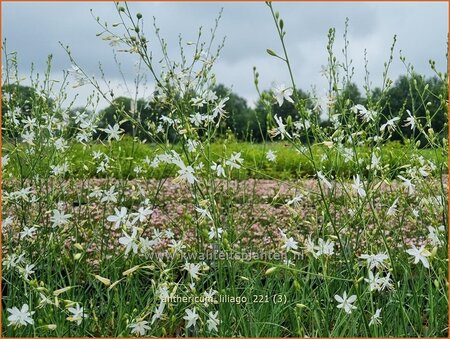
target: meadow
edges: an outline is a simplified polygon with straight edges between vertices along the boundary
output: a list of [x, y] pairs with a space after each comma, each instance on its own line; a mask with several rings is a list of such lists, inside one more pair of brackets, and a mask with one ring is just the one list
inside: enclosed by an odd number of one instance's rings
[[[448, 337], [448, 122], [439, 131], [432, 128], [437, 113], [448, 108], [448, 76], [432, 67], [443, 85], [441, 93], [415, 87], [412, 75], [410, 92], [418, 91], [418, 101], [410, 108], [406, 99], [402, 110], [383, 115], [383, 95], [389, 91], [388, 60], [380, 97], [368, 96], [366, 105], [351, 101], [342, 90], [350, 69], [333, 54], [334, 30], [330, 28], [328, 75], [331, 86], [327, 106], [329, 127], [320, 124], [321, 107], [311, 107], [298, 94], [285, 41], [287, 27], [271, 3], [267, 3], [282, 52], [266, 51], [291, 74], [291, 84], [275, 86], [262, 100], [271, 123], [261, 142], [243, 142], [218, 133], [222, 122], [228, 119], [227, 98], [217, 96], [213, 89], [213, 66], [218, 54], [212, 53], [215, 28], [209, 41], [203, 42], [200, 34], [189, 60], [185, 54], [175, 61], [160, 39], [164, 68], [158, 75], [143, 28], [143, 14], [131, 12], [127, 5], [116, 3], [119, 24], [110, 26], [98, 19], [102, 39], [117, 44], [136, 55], [154, 79], [156, 89], [152, 100], [167, 111], [156, 123], [142, 124], [137, 109], [116, 108], [116, 123], [103, 125], [95, 104], [95, 95], [109, 97], [96, 79], [88, 76], [65, 46], [73, 67], [56, 93], [64, 93], [65, 86], [92, 86], [96, 94], [86, 102], [86, 111], [71, 112], [64, 95], [56, 95], [49, 75], [34, 79], [32, 94], [23, 103], [16, 55], [4, 49], [4, 65], [2, 101], [2, 335], [6, 337], [404, 337]], [[294, 105], [297, 115], [284, 118], [272, 112], [273, 105], [281, 107], [288, 102]], [[146, 136], [146, 141], [125, 134], [123, 125], [126, 121]], [[437, 99], [437, 107], [427, 103], [427, 95]], [[261, 94], [258, 84], [259, 73], [255, 71], [255, 90]], [[424, 116], [416, 112], [426, 107]]]

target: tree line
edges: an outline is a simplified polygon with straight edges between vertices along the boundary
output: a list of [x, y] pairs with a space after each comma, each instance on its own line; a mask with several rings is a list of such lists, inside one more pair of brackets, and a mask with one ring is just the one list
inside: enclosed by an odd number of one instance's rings
[[[379, 87], [367, 92], [365, 97], [354, 83], [350, 83], [342, 89], [334, 99], [336, 104], [341, 110], [339, 118], [344, 124], [352, 106], [359, 104], [370, 107], [376, 106], [381, 117], [379, 121], [380, 125], [392, 118], [398, 116], [402, 121], [408, 117], [407, 110], [414, 112], [415, 118], [429, 122], [435, 133], [439, 134], [443, 137], [447, 137], [448, 111], [448, 84], [435, 76], [427, 78], [413, 73], [413, 76], [401, 76], [392, 84], [388, 90], [382, 91]], [[259, 142], [268, 137], [268, 130], [272, 127], [274, 114], [285, 121], [299, 119], [297, 108], [292, 103], [285, 101], [281, 107], [277, 104], [270, 90], [263, 91], [254, 108], [250, 107], [245, 99], [222, 84], [218, 84], [214, 89], [218, 97], [229, 97], [224, 109], [228, 112], [228, 119], [223, 120], [219, 128], [219, 136], [233, 135], [237, 140]], [[125, 133], [144, 140], [149, 138], [142, 130], [134, 127], [136, 123], [123, 118], [119, 112], [129, 112], [133, 110], [138, 113], [135, 118], [141, 126], [157, 125], [162, 117], [168, 114], [167, 109], [156, 101], [150, 103], [143, 99], [139, 99], [134, 103], [131, 98], [123, 97], [115, 98], [111, 105], [100, 112], [101, 119], [100, 128], [118, 123]], [[14, 92], [22, 113], [30, 116], [32, 102], [30, 98], [36, 95], [31, 87], [12, 85], [2, 87], [3, 95]], [[299, 89], [297, 95], [311, 112], [311, 118], [324, 128], [332, 128], [332, 123], [318, 112], [318, 103], [316, 98], [311, 94]], [[421, 139], [417, 132], [402, 123], [398, 125], [402, 133], [394, 132], [390, 140], [402, 140], [404, 136]], [[169, 131], [169, 141], [176, 141], [176, 134]], [[2, 119], [5, 115], [6, 105], [2, 105]], [[51, 100], [47, 100], [46, 106], [51, 110]], [[70, 114], [75, 116], [77, 109], [71, 109]], [[8, 137], [8, 131], [4, 131], [4, 136]], [[102, 132], [98, 132], [98, 137], [102, 138]], [[423, 146], [427, 140], [421, 140]]]

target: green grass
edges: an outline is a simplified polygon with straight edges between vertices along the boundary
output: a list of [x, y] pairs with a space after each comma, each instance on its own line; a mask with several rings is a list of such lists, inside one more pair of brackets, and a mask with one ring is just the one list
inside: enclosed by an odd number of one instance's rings
[[[124, 138], [120, 141], [113, 141], [109, 146], [99, 143], [95, 143], [84, 146], [80, 144], [72, 144], [64, 155], [71, 163], [69, 172], [71, 177], [81, 178], [110, 177], [121, 179], [132, 179], [137, 176], [133, 169], [137, 163], [145, 169], [140, 177], [160, 179], [167, 177], [176, 176], [176, 167], [173, 165], [151, 168], [143, 161], [147, 157], [151, 160], [157, 155], [169, 150], [174, 150], [182, 155], [182, 144], [171, 144], [165, 146], [135, 142], [130, 138]], [[286, 142], [273, 142], [261, 144], [223, 140], [212, 143], [209, 155], [203, 153], [199, 160], [206, 163], [229, 157], [233, 152], [241, 152], [245, 164], [241, 169], [233, 171], [232, 178], [237, 179], [259, 178], [266, 179], [292, 179], [316, 176], [310, 161], [293, 146]], [[420, 156], [437, 164], [446, 163], [446, 155], [432, 149], [422, 149], [418, 151], [407, 145], [403, 145], [397, 142], [391, 142], [384, 145], [381, 150], [381, 163], [387, 167], [390, 179], [396, 177], [403, 164], [410, 163], [414, 156]], [[357, 173], [357, 167], [353, 161], [345, 161], [343, 157], [336, 149], [317, 144], [313, 146], [314, 157], [321, 166], [321, 170], [334, 176], [350, 178]], [[24, 150], [16, 149], [10, 144], [4, 142], [3, 149], [5, 154], [11, 154], [11, 171], [16, 177], [21, 170], [23, 175], [28, 176], [34, 173], [44, 173], [50, 171], [51, 159], [57, 160], [62, 155], [54, 154], [50, 157], [42, 148], [42, 154], [49, 158], [48, 162], [39, 161], [36, 166], [25, 161], [26, 156], [22, 156]], [[96, 169], [100, 161], [95, 162], [92, 158], [93, 151], [102, 151], [112, 159], [110, 168], [107, 173], [97, 173]], [[356, 151], [363, 164], [362, 169], [370, 163], [371, 156], [368, 148], [356, 147]], [[266, 154], [268, 150], [276, 151], [276, 160], [271, 162], [266, 159]], [[447, 173], [447, 168], [440, 168], [436, 173]], [[18, 157], [21, 157], [21, 167], [18, 166]], [[322, 161], [321, 157], [327, 154], [327, 159]]]

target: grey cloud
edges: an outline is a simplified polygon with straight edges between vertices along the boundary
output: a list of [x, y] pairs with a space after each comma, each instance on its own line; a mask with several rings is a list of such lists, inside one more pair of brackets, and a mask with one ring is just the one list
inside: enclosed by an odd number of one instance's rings
[[[446, 71], [447, 3], [290, 3], [278, 2], [273, 4], [284, 20], [287, 32], [286, 39], [295, 74], [302, 88], [309, 89], [311, 85], [316, 85], [320, 92], [326, 85], [320, 74], [321, 65], [326, 63], [327, 32], [330, 27], [336, 27], [336, 53], [340, 54], [345, 17], [350, 19], [349, 33], [350, 47], [349, 52], [356, 68], [355, 81], [362, 86], [364, 67], [363, 54], [367, 48], [370, 70], [374, 86], [380, 85], [383, 66], [389, 55], [389, 48], [394, 34], [398, 34], [398, 42], [391, 71], [392, 79], [406, 72], [398, 58], [400, 49], [419, 72], [431, 75], [428, 65], [428, 59], [434, 59], [442, 70]], [[155, 57], [161, 56], [156, 43], [152, 25], [152, 16], [156, 17], [162, 34], [168, 41], [170, 55], [178, 57], [178, 34], [182, 33], [184, 41], [195, 40], [199, 26], [203, 26], [203, 34], [207, 37], [222, 6], [224, 11], [217, 33], [217, 42], [227, 35], [227, 41], [215, 69], [218, 81], [233, 87], [235, 91], [251, 101], [256, 97], [252, 77], [252, 67], [257, 66], [261, 74], [261, 86], [266, 89], [273, 81], [288, 82], [287, 72], [281, 62], [265, 54], [266, 47], [280, 51], [280, 45], [268, 7], [263, 3], [181, 3], [130, 2], [129, 6], [133, 12], [140, 12], [144, 15], [146, 32], [155, 51]], [[110, 23], [117, 21], [117, 14], [112, 3], [19, 3], [5, 2], [3, 6], [2, 28], [10, 50], [17, 50], [23, 66], [28, 66], [32, 61], [42, 71], [47, 54], [52, 53], [54, 57], [54, 67], [56, 71], [69, 68], [70, 62], [57, 41], [69, 45], [75, 58], [89, 72], [98, 75], [97, 64], [101, 62], [107, 75], [119, 83], [120, 76], [114, 63], [110, 46], [95, 35], [100, 29], [88, 10], [93, 9], [94, 13]], [[120, 52], [119, 57], [127, 77], [131, 79], [133, 63], [137, 58]]]

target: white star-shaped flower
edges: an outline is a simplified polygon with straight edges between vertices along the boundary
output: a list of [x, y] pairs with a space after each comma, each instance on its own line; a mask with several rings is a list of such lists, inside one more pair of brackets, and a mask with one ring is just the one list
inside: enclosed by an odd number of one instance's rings
[[344, 290], [344, 292], [342, 296], [336, 295], [334, 296], [335, 300], [339, 303], [337, 306], [337, 308], [342, 308], [344, 309], [346, 313], [350, 314], [354, 308], [355, 310], [356, 308], [356, 306], [352, 305], [356, 300], [357, 299], [356, 295], [352, 295], [348, 297], [347, 298], [347, 294]]
[[294, 103], [294, 102], [291, 97], [293, 93], [293, 89], [291, 88], [287, 88], [284, 84], [274, 85], [273, 92], [274, 96], [278, 103], [280, 107], [281, 107], [284, 101], [285, 100], [289, 102]]
[[426, 250], [424, 245], [422, 245], [419, 249], [414, 245], [413, 244], [411, 249], [406, 250], [407, 253], [414, 257], [414, 264], [416, 264], [420, 261], [423, 265], [425, 268], [429, 268], [429, 262], [427, 258], [432, 254], [427, 250]]

